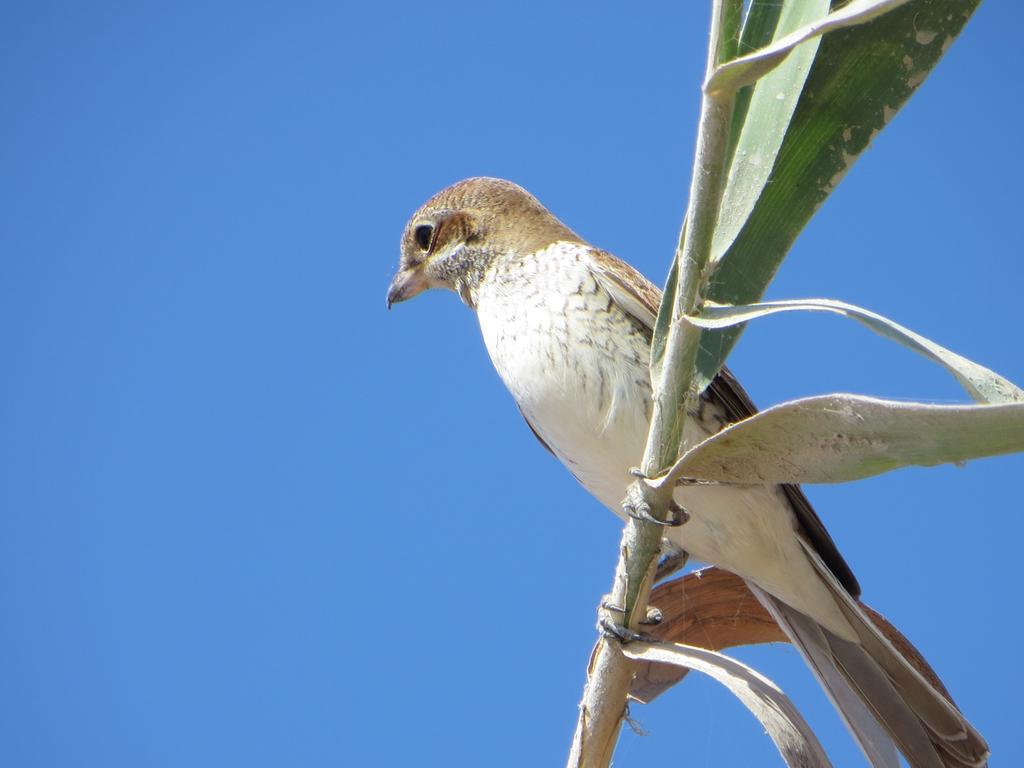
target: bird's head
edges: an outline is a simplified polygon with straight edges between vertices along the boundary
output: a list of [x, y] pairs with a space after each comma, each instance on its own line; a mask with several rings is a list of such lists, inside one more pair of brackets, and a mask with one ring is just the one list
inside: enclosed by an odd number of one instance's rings
[[578, 237], [557, 219], [523, 188], [511, 182], [495, 178], [479, 177], [458, 182], [433, 196], [409, 220], [403, 232], [399, 268], [388, 288], [387, 306], [409, 299], [430, 288], [441, 287], [456, 291], [468, 305], [475, 306], [475, 291], [495, 258], [511, 254], [523, 254], [539, 250], [559, 240], [579, 241]]

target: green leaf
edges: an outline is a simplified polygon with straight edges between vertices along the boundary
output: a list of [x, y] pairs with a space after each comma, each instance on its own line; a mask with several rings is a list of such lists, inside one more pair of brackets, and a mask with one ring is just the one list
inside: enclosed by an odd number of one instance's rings
[[652, 338], [650, 372], [652, 387], [658, 388], [662, 379], [662, 371], [666, 344], [674, 300], [677, 288], [678, 278], [678, 260], [673, 259], [670, 270], [662, 296]]
[[[822, 38], [813, 64], [769, 176], [740, 231], [710, 272], [704, 296], [722, 304], [746, 304], [758, 301], [800, 231], [875, 136], [887, 124], [929, 74], [970, 17], [981, 0], [914, 0], [866, 24], [836, 31]], [[740, 328], [706, 331], [702, 336], [698, 365], [702, 381], [710, 382], [739, 336]]]
[[783, 4], [775, 0], [752, 0], [743, 22], [738, 49], [739, 54], [743, 55], [767, 46], [775, 37], [775, 33], [782, 10]]
[[[715, 262], [735, 239], [750, 214], [768, 179], [816, 53], [818, 40], [802, 46], [784, 63], [754, 85], [740, 133], [731, 149], [731, 161], [712, 243], [711, 264]], [[818, 20], [828, 11], [829, 0], [803, 0], [802, 2], [785, 4], [775, 30], [776, 38], [788, 38], [793, 30], [805, 28], [810, 22]], [[736, 130], [737, 124], [734, 118], [731, 130]]]
[[1024, 451], [1024, 403], [949, 406], [882, 400], [847, 394], [834, 394], [786, 402], [726, 428], [689, 450], [666, 476], [653, 481], [657, 486], [687, 478], [726, 483], [766, 484], [787, 483], [832, 483], [858, 480], [906, 466], [929, 466]]
[[[774, 0], [753, 0], [745, 16], [736, 49], [740, 54], [763, 48], [771, 42], [782, 10], [782, 4]], [[752, 86], [745, 86], [738, 91], [735, 98], [731, 129], [725, 162], [727, 167], [730, 163], [746, 117], [753, 88]]]
[[826, 311], [842, 315], [858, 321], [878, 334], [895, 341], [941, 365], [953, 374], [975, 401], [985, 403], [1024, 402], [1024, 390], [992, 371], [932, 341], [881, 315], [859, 307], [839, 301], [823, 299], [807, 299], [766, 302], [741, 306], [723, 305], [707, 302], [700, 316], [687, 318], [689, 322], [702, 328], [717, 329], [735, 326], [760, 317], [787, 311]]
[[[771, 45], [747, 55], [732, 60], [718, 67], [703, 87], [709, 94], [737, 89], [754, 82], [774, 69], [799, 46], [826, 33], [866, 23], [904, 4], [910, 0], [852, 0], [847, 5], [826, 15], [817, 12], [814, 21], [794, 30]], [[787, 4], [784, 11], [794, 7], [810, 7], [811, 3], [807, 0]]]
[[743, 0], [726, 0], [723, 8], [723, 12], [718, 49], [720, 63], [737, 58], [740, 41], [740, 24], [743, 13]]

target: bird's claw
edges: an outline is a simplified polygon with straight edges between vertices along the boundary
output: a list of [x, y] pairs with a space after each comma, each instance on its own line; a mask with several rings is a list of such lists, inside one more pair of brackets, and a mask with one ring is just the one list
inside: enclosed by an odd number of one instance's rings
[[665, 520], [658, 519], [652, 514], [650, 505], [637, 490], [631, 487], [622, 505], [624, 511], [628, 516], [655, 524], [670, 527], [678, 527], [689, 521], [689, 514], [680, 506], [673, 501], [670, 502], [667, 510], [668, 514]]
[[611, 602], [610, 596], [605, 596], [602, 600], [599, 606], [599, 614], [604, 613], [612, 612], [624, 614], [625, 610], [624, 606]]
[[[598, 614], [598, 628], [602, 635], [609, 639], [616, 639], [622, 642], [628, 642], [640, 640], [650, 640], [650, 637], [640, 632], [635, 631], [623, 625], [622, 621], [625, 609], [621, 606], [613, 603], [607, 597], [601, 602]], [[638, 623], [642, 626], [653, 627], [661, 623], [663, 619], [662, 611], [654, 607], [649, 607], [644, 619]]]
[[598, 623], [598, 627], [602, 635], [609, 640], [616, 640], [623, 643], [627, 643], [637, 641], [645, 641], [650, 639], [647, 635], [637, 632], [617, 623], [608, 616], [602, 616]]
[[639, 622], [641, 625], [654, 627], [660, 625], [663, 620], [663, 614], [657, 607], [649, 606], [645, 618]]
[[671, 527], [677, 527], [683, 525], [690, 519], [690, 515], [684, 508], [673, 501], [670, 501], [668, 509], [668, 518], [662, 524]]
[[[667, 511], [667, 518], [663, 520], [657, 518], [652, 514], [651, 507], [644, 497], [642, 490], [635, 486], [630, 486], [626, 497], [622, 503], [623, 510], [628, 516], [662, 526], [677, 527], [688, 521], [689, 515], [681, 506], [670, 500]], [[639, 468], [633, 468], [629, 470], [631, 475], [642, 478], [646, 477]]]

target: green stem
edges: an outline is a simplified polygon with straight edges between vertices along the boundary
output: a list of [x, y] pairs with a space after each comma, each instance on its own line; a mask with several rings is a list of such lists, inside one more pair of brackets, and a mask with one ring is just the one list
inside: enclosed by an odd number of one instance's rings
[[[649, 478], [663, 473], [676, 461], [686, 443], [686, 416], [692, 402], [699, 394], [695, 390], [695, 368], [702, 330], [686, 322], [685, 317], [695, 313], [701, 299], [700, 290], [708, 262], [726, 177], [726, 161], [734, 98], [733, 94], [705, 94], [702, 99], [696, 154], [685, 226], [675, 257], [679, 277], [668, 330], [660, 380], [652, 382], [654, 392], [652, 420], [642, 464], [643, 471]], [[635, 606], [647, 585], [644, 576], [649, 570], [647, 556], [655, 558], [660, 550], [661, 531], [656, 525], [635, 523], [631, 520], [629, 525], [647, 529], [633, 541], [625, 574], [626, 590], [625, 600], [627, 625], [637, 618]], [[712, 25], [705, 80], [709, 79], [721, 60], [720, 47], [724, 37], [722, 30], [726, 4], [717, 1], [712, 14]], [[635, 490], [651, 507], [653, 516], [665, 520], [672, 500], [672, 488], [653, 489], [642, 481]]]
[[[696, 357], [701, 330], [682, 319], [695, 311], [700, 297], [699, 289], [709, 256], [725, 178], [725, 160], [734, 99], [732, 94], [711, 96], [703, 91], [696, 157], [684, 235], [675, 255], [679, 276], [660, 380], [654, 383], [654, 412], [643, 459], [643, 471], [651, 478], [674, 464], [682, 444], [688, 402], [692, 399]], [[625, 710], [625, 703], [636, 665], [624, 657], [616, 644], [600, 640], [594, 654], [568, 765], [574, 768], [602, 768], [609, 766]], [[644, 618], [663, 533], [662, 526], [629, 517], [624, 530], [610, 603], [625, 606], [624, 625], [633, 628]], [[723, 58], [723, 41], [734, 37], [741, 0], [713, 0], [709, 50], [705, 82]], [[666, 519], [673, 494], [639, 481], [632, 490], [643, 497], [657, 519]]]

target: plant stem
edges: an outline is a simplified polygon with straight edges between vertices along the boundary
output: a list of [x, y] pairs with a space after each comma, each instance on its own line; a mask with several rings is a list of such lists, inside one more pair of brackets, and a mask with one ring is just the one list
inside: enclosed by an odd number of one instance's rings
[[[734, 95], [703, 93], [696, 153], [686, 221], [676, 255], [679, 277], [666, 344], [661, 381], [654, 381], [654, 411], [641, 468], [649, 478], [663, 472], [674, 463], [683, 444], [688, 403], [696, 396], [693, 383], [701, 330], [685, 322], [685, 316], [692, 313], [700, 300], [700, 285], [709, 256], [726, 173], [725, 161]], [[600, 639], [594, 652], [568, 765], [572, 767], [603, 768], [610, 764], [636, 665], [623, 656], [617, 643]], [[645, 615], [663, 533], [662, 526], [631, 518], [626, 522], [610, 600], [613, 605], [624, 606], [624, 626], [634, 629]], [[742, 0], [713, 0], [706, 82], [721, 61], [723, 40], [733, 36]], [[645, 500], [655, 518], [667, 520], [673, 489], [656, 489], [638, 480], [633, 491]]]

